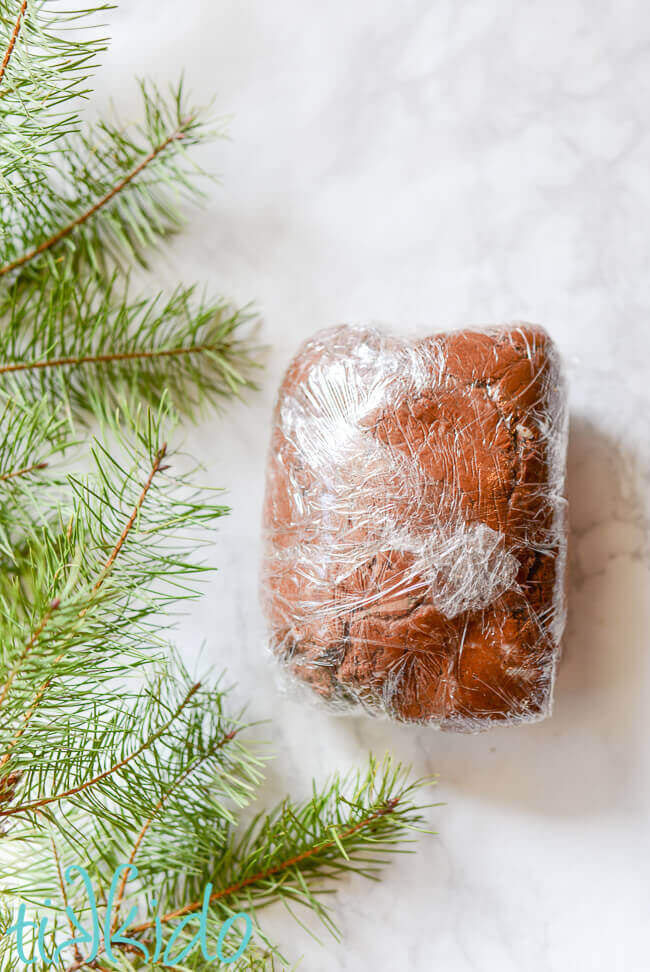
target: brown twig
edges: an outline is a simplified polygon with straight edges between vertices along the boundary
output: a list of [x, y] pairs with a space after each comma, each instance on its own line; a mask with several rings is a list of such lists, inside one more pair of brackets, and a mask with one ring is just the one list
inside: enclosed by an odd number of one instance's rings
[[5, 811], [0, 811], [0, 816], [4, 817], [35, 810], [55, 802], [59, 802], [83, 791], [107, 778], [120, 770], [147, 750], [159, 739], [180, 714], [200, 687], [200, 683], [196, 683], [191, 688], [183, 700], [169, 719], [135, 750], [116, 764], [108, 768], [101, 773], [66, 791], [20, 806], [13, 807]]
[[94, 592], [98, 591], [109, 573], [133, 526], [146, 497], [151, 487], [154, 477], [160, 470], [162, 461], [167, 451], [167, 443], [163, 443], [156, 455], [149, 474], [128, 520], [120, 536], [106, 562], [93, 588]]
[[194, 345], [187, 347], [142, 351], [119, 352], [79, 356], [73, 356], [24, 362], [13, 362], [9, 364], [0, 365], [0, 374], [19, 372], [55, 367], [117, 362], [128, 360], [178, 356], [186, 354], [202, 353], [213, 349], [206, 345]]
[[125, 176], [103, 196], [92, 205], [83, 213], [31, 250], [0, 268], [0, 277], [18, 268], [51, 248], [68, 236], [78, 227], [84, 224], [117, 195], [171, 144], [183, 138], [185, 127], [192, 119], [185, 121], [156, 146]]
[[29, 474], [35, 471], [47, 468], [48, 464], [47, 462], [40, 462], [4, 474], [0, 474], [0, 482], [8, 481], [10, 479]]
[[0, 68], [0, 84], [2, 82], [5, 72], [11, 58], [25, 16], [27, 5], [27, 0], [23, 0], [6, 50]]

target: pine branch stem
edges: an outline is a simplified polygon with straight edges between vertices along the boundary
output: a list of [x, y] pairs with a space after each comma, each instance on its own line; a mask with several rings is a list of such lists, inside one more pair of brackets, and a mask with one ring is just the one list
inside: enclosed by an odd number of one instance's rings
[[2, 83], [4, 76], [15, 47], [25, 16], [27, 5], [27, 0], [23, 0], [6, 50], [0, 68], [0, 84]]
[[128, 520], [119, 538], [105, 564], [93, 588], [94, 593], [98, 591], [109, 573], [125, 542], [135, 522], [141, 508], [151, 487], [154, 477], [160, 470], [162, 461], [167, 451], [167, 443], [163, 443], [156, 455], [149, 474]]
[[157, 740], [163, 735], [176, 720], [200, 687], [200, 683], [195, 683], [170, 718], [152, 734], [134, 751], [117, 763], [79, 785], [57, 794], [51, 795], [21, 806], [13, 807], [8, 810], [0, 811], [0, 816], [10, 816], [20, 813], [36, 810], [52, 803], [61, 801], [82, 792], [113, 775], [152, 747]]
[[84, 212], [45, 240], [41, 244], [0, 268], [0, 277], [22, 266], [53, 247], [67, 237], [78, 227], [84, 224], [116, 196], [173, 143], [183, 138], [186, 127], [193, 119], [188, 118], [156, 146], [128, 173], [106, 193]]
[[47, 468], [48, 464], [47, 462], [39, 462], [23, 468], [2, 474], [0, 474], [0, 482], [5, 482], [11, 479], [29, 474], [35, 471]]
[[4, 374], [68, 366], [109, 363], [124, 361], [170, 357], [200, 353], [204, 353], [213, 349], [206, 345], [193, 345], [188, 347], [180, 347], [165, 349], [148, 350], [62, 357], [53, 359], [44, 359], [39, 361], [13, 362], [9, 364], [0, 365], [0, 375]]

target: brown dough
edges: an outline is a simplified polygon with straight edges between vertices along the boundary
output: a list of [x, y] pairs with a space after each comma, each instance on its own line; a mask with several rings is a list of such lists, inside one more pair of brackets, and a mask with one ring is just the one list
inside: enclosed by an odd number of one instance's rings
[[358, 706], [405, 721], [435, 724], [444, 729], [472, 731], [500, 722], [515, 723], [536, 720], [549, 713], [564, 617], [566, 395], [557, 353], [545, 331], [530, 324], [436, 335], [410, 344], [368, 329], [342, 327], [323, 332], [302, 347], [287, 371], [275, 409], [264, 512], [265, 546], [262, 587], [272, 646], [296, 678], [309, 684], [319, 696], [342, 708]]

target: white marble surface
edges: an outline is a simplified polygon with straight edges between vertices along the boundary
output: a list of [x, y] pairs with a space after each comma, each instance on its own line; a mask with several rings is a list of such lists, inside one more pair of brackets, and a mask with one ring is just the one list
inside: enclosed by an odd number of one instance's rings
[[[440, 836], [422, 840], [417, 856], [394, 862], [381, 886], [349, 881], [335, 906], [344, 942], [316, 944], [281, 911], [268, 914], [269, 928], [304, 970], [495, 972], [643, 972], [650, 967], [650, 674], [649, 670], [650, 292], [648, 285], [650, 202], [650, 9], [644, 0], [548, 0], [544, 3], [452, 0], [228, 0], [126, 0], [111, 18], [114, 45], [99, 76], [99, 104], [111, 96], [128, 114], [135, 103], [133, 74], [173, 80], [184, 67], [188, 84], [200, 100], [216, 93], [219, 110], [232, 115], [231, 141], [215, 144], [201, 156], [224, 180], [157, 268], [160, 281], [197, 279], [240, 300], [255, 299], [264, 317], [264, 338], [271, 346], [261, 392], [248, 403], [187, 433], [187, 447], [207, 461], [210, 481], [228, 488], [234, 512], [221, 529], [213, 554], [221, 569], [180, 631], [185, 652], [219, 668], [227, 665], [254, 717], [268, 717], [275, 751], [266, 794], [306, 793], [312, 775], [364, 762], [367, 751], [392, 750], [422, 773], [439, 772], [438, 807], [430, 817]], [[262, 626], [255, 594], [264, 460], [271, 404], [282, 370], [299, 341], [325, 323], [378, 318], [404, 331], [415, 325], [434, 328], [514, 318], [544, 322], [568, 361], [571, 378], [570, 502], [571, 506], [570, 618], [553, 719], [535, 727], [462, 737], [316, 713], [280, 696], [262, 646]]]

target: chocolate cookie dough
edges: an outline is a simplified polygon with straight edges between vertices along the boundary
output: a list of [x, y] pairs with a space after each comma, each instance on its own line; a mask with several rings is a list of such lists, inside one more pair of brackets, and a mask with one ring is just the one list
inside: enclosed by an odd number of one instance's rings
[[264, 514], [265, 549], [261, 585], [272, 647], [291, 673], [334, 707], [360, 707], [404, 721], [437, 725], [442, 729], [471, 731], [541, 719], [549, 713], [565, 613], [566, 504], [564, 486], [567, 428], [566, 395], [558, 354], [546, 332], [529, 324], [435, 335], [409, 343], [371, 329], [340, 327], [321, 332], [298, 351], [282, 382], [274, 415]]

